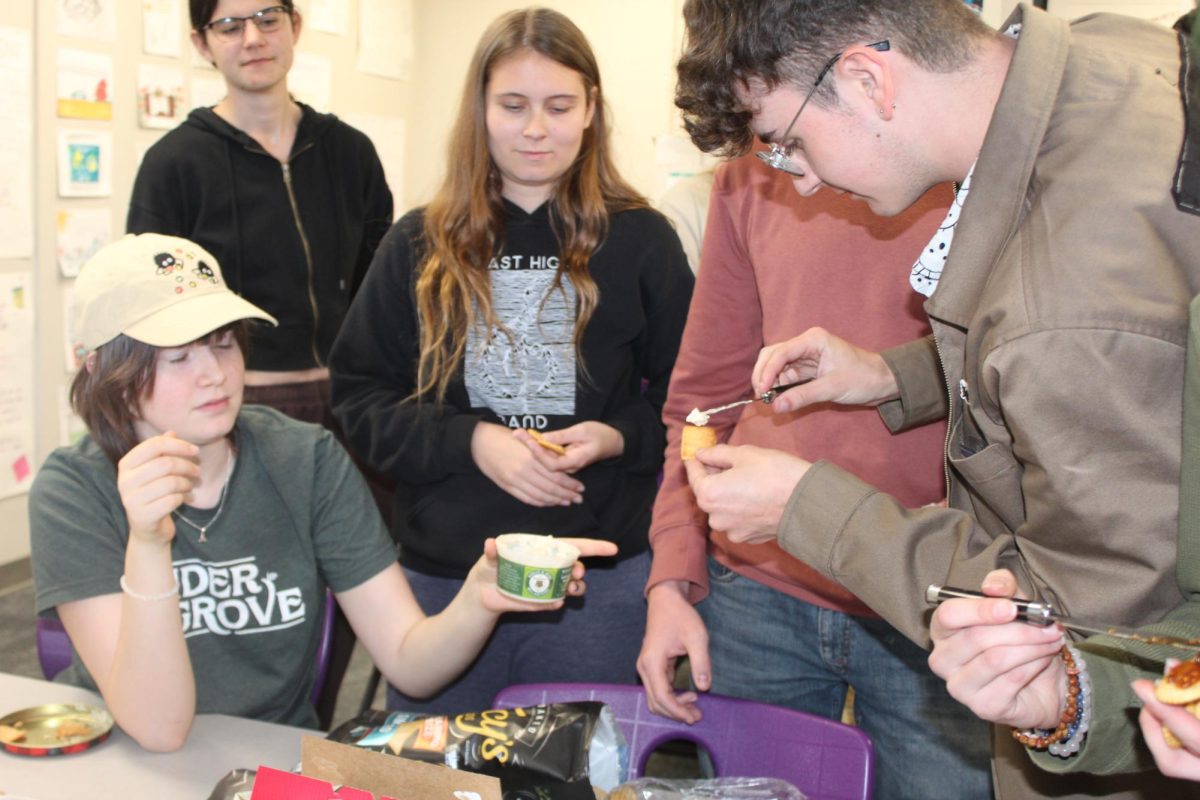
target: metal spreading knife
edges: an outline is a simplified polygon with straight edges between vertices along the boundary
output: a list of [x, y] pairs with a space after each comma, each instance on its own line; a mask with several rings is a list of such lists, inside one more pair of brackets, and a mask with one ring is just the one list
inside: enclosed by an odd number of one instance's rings
[[[1017, 619], [1042, 627], [1057, 623], [1070, 630], [1089, 635], [1103, 635], [1150, 644], [1200, 651], [1200, 639], [1188, 639], [1156, 634], [1144, 634], [1128, 627], [1083, 624], [1058, 613], [1051, 604], [1019, 599], [1010, 598], [1017, 608]], [[937, 605], [946, 600], [954, 598], [976, 599], [987, 597], [980, 592], [952, 587], [929, 585], [925, 597], [928, 604]]]
[[776, 396], [790, 389], [809, 382], [813, 379], [805, 379], [796, 382], [777, 386], [759, 395], [737, 401], [699, 412], [705, 419], [714, 414], [758, 401], [768, 404], [772, 403]]

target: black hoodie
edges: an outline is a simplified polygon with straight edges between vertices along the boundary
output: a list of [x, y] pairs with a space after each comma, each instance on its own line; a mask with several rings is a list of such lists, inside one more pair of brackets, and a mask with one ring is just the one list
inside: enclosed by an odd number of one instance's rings
[[391, 224], [393, 204], [376, 151], [367, 136], [334, 117], [301, 104], [302, 114], [289, 162], [282, 164], [249, 136], [206, 108], [197, 109], [147, 151], [134, 183], [126, 227], [130, 233], [152, 232], [180, 236], [194, 241], [215, 255], [230, 287], [277, 318], [280, 326], [254, 325], [247, 367], [254, 370], [289, 371], [323, 366], [353, 295], [363, 277], [376, 246]]
[[[529, 214], [507, 201], [503, 251], [493, 259], [490, 271], [494, 308], [514, 338], [498, 333], [489, 348], [470, 338], [468, 363], [451, 383], [444, 404], [403, 402], [414, 389], [420, 334], [413, 287], [423, 255], [423, 212], [414, 211], [401, 218], [383, 240], [330, 356], [334, 409], [353, 447], [369, 464], [397, 481], [392, 517], [393, 537], [401, 543], [401, 562], [420, 572], [461, 577], [480, 555], [484, 538], [511, 531], [601, 538], [619, 543], [621, 558], [645, 552], [651, 510], [666, 442], [661, 413], [690, 301], [693, 277], [677, 237], [666, 218], [647, 208], [612, 214], [608, 235], [588, 262], [600, 301], [584, 333], [578, 358], [573, 346], [574, 304], [569, 280], [567, 298], [552, 286], [560, 251], [547, 203]], [[475, 425], [485, 422], [544, 431], [562, 429], [586, 420], [605, 422], [623, 434], [623, 455], [595, 463], [574, 475], [585, 485], [582, 505], [542, 508], [525, 504], [498, 487], [476, 466], [470, 451]]]

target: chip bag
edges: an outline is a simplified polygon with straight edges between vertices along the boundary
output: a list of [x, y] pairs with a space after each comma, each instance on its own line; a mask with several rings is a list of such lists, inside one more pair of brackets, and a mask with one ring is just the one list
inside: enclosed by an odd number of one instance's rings
[[541, 778], [561, 782], [587, 782], [605, 789], [617, 786], [628, 772], [628, 748], [609, 707], [599, 702], [578, 702], [464, 713], [452, 716], [419, 716], [408, 712], [366, 711], [332, 731], [327, 738], [365, 748], [498, 777], [507, 791], [509, 786], [535, 786]]

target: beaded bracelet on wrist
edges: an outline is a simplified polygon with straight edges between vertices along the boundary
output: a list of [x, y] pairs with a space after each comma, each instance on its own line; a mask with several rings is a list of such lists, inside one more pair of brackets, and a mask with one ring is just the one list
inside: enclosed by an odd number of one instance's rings
[[1067, 738], [1060, 742], [1049, 746], [1048, 750], [1051, 754], [1061, 758], [1067, 758], [1079, 752], [1089, 728], [1093, 710], [1092, 689], [1086, 663], [1080, 653], [1072, 645], [1068, 645], [1076, 666], [1080, 688], [1079, 699], [1079, 711], [1068, 732]]
[[1067, 757], [1077, 752], [1083, 741], [1091, 715], [1090, 710], [1090, 682], [1086, 674], [1086, 664], [1073, 646], [1064, 644], [1059, 653], [1067, 669], [1068, 683], [1066, 704], [1057, 726], [1052, 729], [1011, 730], [1014, 739], [1027, 748], [1038, 750], [1049, 749], [1052, 754]]

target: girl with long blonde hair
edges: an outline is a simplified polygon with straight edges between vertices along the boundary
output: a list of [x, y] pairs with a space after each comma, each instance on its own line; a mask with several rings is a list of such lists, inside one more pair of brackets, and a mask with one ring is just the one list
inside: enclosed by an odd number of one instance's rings
[[471, 671], [428, 704], [392, 693], [390, 705], [448, 712], [487, 708], [496, 690], [511, 682], [557, 680], [632, 682], [645, 619], [642, 593], [648, 570], [647, 529], [666, 438], [660, 416], [691, 293], [692, 277], [674, 231], [615, 170], [598, 65], [584, 34], [561, 13], [537, 8], [505, 13], [486, 30], [474, 53], [450, 142], [447, 175], [432, 202], [398, 220], [381, 245], [332, 353], [335, 409], [356, 449], [374, 466], [398, 481], [392, 532], [401, 547], [400, 559], [423, 606], [431, 612], [452, 598], [485, 537], [509, 531], [590, 536], [618, 543], [620, 554], [611, 564], [590, 566], [588, 602], [566, 625], [544, 614], [542, 626], [504, 620]]

